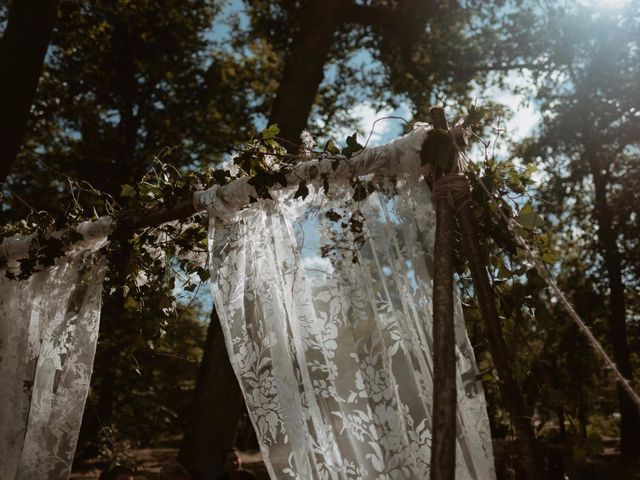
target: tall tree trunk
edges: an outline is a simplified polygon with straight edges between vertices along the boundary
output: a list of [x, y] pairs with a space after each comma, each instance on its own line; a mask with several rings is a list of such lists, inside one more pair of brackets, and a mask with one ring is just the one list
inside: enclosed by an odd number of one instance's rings
[[[607, 271], [610, 293], [609, 298], [610, 318], [610, 334], [615, 362], [622, 375], [631, 380], [633, 375], [626, 329], [626, 308], [624, 287], [622, 277], [622, 259], [617, 242], [617, 236], [612, 223], [612, 213], [607, 197], [609, 164], [601, 161], [602, 159], [590, 154], [587, 159], [593, 177], [595, 194], [595, 215], [598, 226], [598, 237]], [[621, 435], [621, 454], [627, 458], [637, 458], [640, 454], [640, 413], [632, 400], [625, 392], [622, 386], [618, 385], [618, 394], [621, 417], [620, 425]]]
[[5, 32], [0, 42], [0, 63], [2, 70], [0, 77], [0, 182], [4, 181], [17, 157], [26, 130], [30, 108], [33, 103], [48, 46], [50, 42], [57, 15], [57, 0], [15, 0], [11, 5]]
[[433, 384], [434, 398], [432, 410], [433, 423], [432, 427], [431, 480], [455, 480], [456, 424], [456, 385], [455, 340], [453, 312], [453, 246], [455, 242], [455, 219], [453, 211], [449, 206], [446, 199], [441, 199], [436, 206], [436, 234], [434, 254], [433, 331], [434, 352], [433, 356], [434, 379]]
[[531, 421], [531, 409], [527, 408], [522, 390], [513, 374], [511, 367], [512, 363], [502, 332], [502, 327], [496, 307], [494, 292], [490, 284], [486, 268], [487, 262], [475, 224], [475, 217], [470, 203], [460, 209], [458, 215], [464, 251], [471, 271], [474, 289], [485, 325], [490, 351], [499, 379], [499, 386], [502, 397], [507, 404], [513, 425], [516, 431], [516, 440], [529, 480], [544, 479], [545, 475], [541, 455], [537, 447]]
[[[433, 387], [431, 463], [430, 476], [431, 480], [455, 480], [456, 450], [456, 412], [457, 402], [454, 316], [453, 293], [453, 277], [455, 230], [455, 213], [449, 205], [447, 198], [440, 198], [436, 203], [436, 225], [434, 255], [433, 294], [433, 364], [434, 374]], [[432, 123], [435, 128], [442, 130], [448, 129], [443, 107], [433, 107], [431, 111]], [[440, 154], [449, 157], [449, 149], [439, 149]], [[447, 157], [442, 163], [438, 157], [434, 165], [447, 164]], [[441, 172], [437, 168], [434, 177], [436, 184]]]
[[346, 0], [332, 0], [330, 1], [309, 1], [305, 7], [297, 34], [292, 44], [293, 50], [286, 60], [283, 73], [269, 119], [269, 124], [278, 124], [280, 131], [279, 136], [289, 143], [285, 146], [290, 150], [295, 150], [291, 144], [300, 144], [300, 135], [306, 126], [320, 85], [324, 77], [324, 69], [335, 34], [342, 24], [345, 10], [351, 2]]
[[179, 460], [189, 471], [193, 480], [209, 480], [222, 470], [222, 453], [235, 445], [237, 427], [243, 406], [241, 391], [228, 358], [223, 334], [215, 308], [213, 308], [204, 349], [203, 357], [198, 374], [195, 390], [191, 416], [179, 454]]

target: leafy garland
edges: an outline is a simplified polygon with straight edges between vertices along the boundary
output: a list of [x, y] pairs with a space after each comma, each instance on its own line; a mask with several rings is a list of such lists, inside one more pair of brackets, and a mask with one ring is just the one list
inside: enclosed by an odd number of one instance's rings
[[[136, 185], [121, 185], [120, 198], [116, 200], [84, 183], [70, 181], [71, 187], [88, 191], [103, 199], [105, 208], [114, 218], [117, 227], [104, 251], [113, 263], [125, 268], [126, 276], [118, 275], [119, 285], [111, 285], [109, 290], [121, 288], [125, 296], [134, 291], [141, 301], [146, 285], [172, 292], [175, 286], [176, 273], [183, 272], [186, 279], [182, 287], [187, 291], [194, 291], [198, 284], [195, 279], [206, 281], [209, 277], [206, 259], [207, 225], [203, 215], [195, 215], [185, 221], [170, 222], [137, 230], [135, 223], [141, 212], [168, 210], [190, 197], [193, 191], [212, 185], [223, 186], [240, 177], [249, 177], [248, 183], [255, 188], [257, 197], [249, 200], [270, 199], [272, 188], [288, 187], [287, 177], [297, 162], [313, 159], [329, 159], [333, 170], [366, 147], [360, 144], [355, 133], [347, 137], [343, 148], [339, 148], [333, 140], [328, 140], [320, 150], [314, 148], [313, 141], [308, 139], [296, 154], [290, 154], [278, 139], [278, 125], [272, 125], [261, 132], [236, 153], [230, 168], [182, 172], [162, 160], [172, 152], [169, 148], [160, 152], [147, 172]], [[508, 211], [510, 216], [515, 215], [523, 233], [539, 247], [548, 262], [554, 260], [547, 237], [539, 231], [543, 220], [533, 211], [533, 201], [522, 201], [535, 173], [533, 165], [520, 172], [512, 160], [499, 162], [488, 155], [489, 147], [485, 145], [485, 162], [469, 165], [468, 174], [474, 183], [474, 200], [481, 208], [477, 209], [479, 224], [486, 238], [492, 239], [490, 258], [494, 282], [498, 285], [533, 285], [521, 276], [533, 274], [515, 245], [503, 220], [495, 214], [498, 207]], [[9, 279], [24, 280], [34, 273], [55, 263], [55, 259], [63, 255], [67, 246], [82, 238], [69, 226], [87, 219], [81, 217], [82, 208], [74, 195], [72, 205], [55, 220], [48, 212], [33, 212], [26, 220], [1, 228], [0, 239], [18, 233], [33, 236], [27, 257], [18, 260], [18, 267], [8, 268], [7, 258], [0, 258], [0, 265]], [[363, 216], [357, 205], [383, 186], [367, 177], [354, 176], [348, 179], [352, 189], [352, 206], [350, 215], [334, 210], [326, 211], [326, 217], [349, 233], [350, 248], [343, 239], [339, 248], [356, 252], [365, 241]], [[330, 189], [329, 175], [312, 168], [309, 172], [311, 179], [318, 181], [327, 195]], [[482, 112], [472, 109], [464, 121], [464, 127], [477, 126], [482, 118]], [[437, 162], [441, 155], [433, 154], [434, 148], [424, 148], [421, 164]], [[293, 198], [305, 198], [309, 193], [308, 180], [300, 180]], [[448, 139], [448, 132], [432, 130], [426, 141]], [[495, 195], [490, 199], [476, 184], [480, 181]], [[460, 278], [466, 278], [464, 265], [459, 265]], [[65, 227], [64, 234], [53, 235], [51, 231]], [[322, 253], [326, 256], [331, 254], [331, 247], [324, 246]], [[119, 258], [124, 250], [128, 259]], [[525, 297], [534, 293], [527, 290]]]
[[[297, 162], [313, 159], [329, 159], [334, 172], [345, 161], [362, 151], [368, 143], [360, 144], [355, 133], [347, 137], [341, 150], [333, 140], [328, 140], [321, 149], [314, 149], [313, 141], [309, 139], [292, 155], [280, 142], [278, 125], [272, 125], [261, 132], [236, 153], [229, 168], [182, 172], [162, 160], [172, 152], [166, 148], [155, 158], [152, 166], [136, 185], [122, 185], [118, 201], [84, 183], [70, 181], [71, 189], [89, 191], [103, 200], [105, 209], [114, 219], [117, 226], [103, 252], [118, 269], [107, 278], [107, 292], [121, 291], [123, 296], [132, 295], [142, 309], [145, 295], [152, 291], [163, 291], [171, 299], [178, 278], [184, 279], [181, 289], [192, 292], [210, 277], [207, 263], [207, 218], [196, 214], [185, 221], [175, 221], [136, 230], [136, 220], [150, 212], [171, 208], [191, 197], [193, 191], [212, 185], [223, 186], [240, 177], [249, 177], [248, 183], [255, 188], [257, 197], [249, 200], [270, 199], [272, 188], [289, 187], [287, 177]], [[537, 247], [547, 262], [554, 262], [550, 236], [542, 232], [543, 220], [534, 211], [534, 202], [526, 193], [533, 184], [532, 176], [537, 171], [532, 164], [521, 168], [513, 161], [497, 161], [490, 153], [490, 145], [484, 144], [484, 161], [470, 164], [467, 171], [472, 183], [478, 223], [488, 247], [491, 276], [500, 293], [502, 305], [509, 307], [505, 319], [534, 315], [543, 308], [540, 296], [544, 286], [536, 278], [535, 271], [515, 243], [505, 222], [497, 213], [498, 208], [517, 220], [520, 234]], [[45, 212], [33, 212], [26, 220], [1, 228], [0, 239], [16, 233], [33, 235], [28, 254], [10, 269], [5, 258], [0, 258], [0, 267], [11, 280], [22, 280], [55, 263], [69, 245], [82, 238], [71, 226], [80, 222], [83, 210], [75, 195], [71, 204], [57, 219]], [[325, 212], [325, 216], [348, 234], [344, 239], [334, 238], [335, 248], [356, 253], [365, 241], [363, 216], [357, 204], [384, 186], [366, 177], [351, 176], [348, 180], [352, 188], [351, 208]], [[431, 130], [422, 151], [422, 164], [433, 164], [446, 156], [438, 155], [438, 147], [450, 138], [447, 131]], [[483, 112], [472, 108], [468, 116], [456, 123], [468, 129], [480, 124]], [[328, 175], [312, 168], [309, 172], [311, 179], [320, 182], [325, 193], [329, 194], [331, 185]], [[300, 180], [294, 194], [294, 198], [305, 198], [309, 193], [308, 180]], [[458, 272], [462, 287], [469, 287], [467, 266], [459, 262]], [[332, 255], [332, 246], [324, 246], [321, 254]], [[488, 198], [478, 181], [495, 196]], [[174, 311], [175, 303], [171, 301], [166, 314]], [[55, 235], [50, 232], [62, 229], [64, 233]], [[478, 146], [483, 141], [476, 137]]]

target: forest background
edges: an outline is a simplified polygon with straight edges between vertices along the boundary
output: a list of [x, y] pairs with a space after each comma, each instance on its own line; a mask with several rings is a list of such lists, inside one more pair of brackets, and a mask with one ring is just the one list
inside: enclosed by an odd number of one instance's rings
[[[97, 216], [174, 204], [188, 195], [187, 183], [175, 178], [228, 180], [234, 152], [270, 125], [278, 124], [280, 142], [291, 151], [305, 129], [324, 149], [356, 131], [363, 143], [378, 117], [403, 117], [408, 122], [428, 120], [429, 105], [444, 104], [450, 116], [469, 115], [479, 139], [470, 147], [482, 182], [512, 205], [499, 207], [518, 217], [573, 304], [628, 378], [638, 379], [640, 364], [640, 218], [640, 2], [619, 0], [542, 1], [310, 0], [245, 1], [201, 0], [45, 0], [0, 1], [0, 145], [3, 236], [29, 229], [55, 228]], [[185, 248], [158, 252], [161, 235], [153, 229], [119, 229], [108, 254], [111, 265], [104, 292], [99, 345], [77, 453], [79, 459], [117, 457], [135, 447], [174, 444], [180, 447], [180, 459], [200, 478], [217, 469], [217, 453], [235, 443], [242, 447], [255, 446], [207, 290], [207, 271], [201, 261], [206, 220], [197, 218], [164, 231]], [[490, 250], [492, 280], [498, 292], [503, 331], [539, 440], [557, 445], [566, 461], [578, 470], [612, 446], [627, 460], [640, 456], [640, 415], [606, 371], [502, 227], [489, 221], [492, 204], [479, 219]], [[514, 432], [502, 398], [464, 263], [458, 265], [468, 329], [480, 365], [495, 439], [510, 439]], [[369, 145], [384, 143], [410, 127], [402, 120], [390, 118], [376, 123]]]

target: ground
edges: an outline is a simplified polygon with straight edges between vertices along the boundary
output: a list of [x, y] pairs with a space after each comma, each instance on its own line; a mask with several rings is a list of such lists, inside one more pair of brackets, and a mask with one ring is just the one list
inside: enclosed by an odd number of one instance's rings
[[[621, 462], [617, 453], [613, 448], [607, 447], [603, 454], [587, 460], [567, 465], [567, 479], [572, 480], [640, 480], [640, 464], [625, 464]], [[152, 480], [157, 479], [157, 474], [162, 466], [167, 463], [176, 461], [178, 450], [174, 448], [135, 449], [131, 455], [139, 462], [140, 468], [136, 480]], [[248, 452], [240, 452], [244, 468], [253, 472], [259, 480], [268, 480], [269, 478], [265, 468], [259, 451], [250, 451]], [[94, 461], [89, 461], [79, 466], [71, 476], [71, 480], [96, 480], [100, 473], [101, 465]], [[496, 441], [496, 457], [500, 463], [504, 455], [508, 455], [509, 448]], [[562, 451], [562, 447], [549, 445], [549, 448], [558, 451]]]
[[[136, 480], [154, 480], [158, 478], [158, 473], [163, 465], [176, 461], [178, 449], [174, 448], [153, 448], [135, 450], [131, 453], [132, 457], [137, 461], [139, 466]], [[244, 468], [253, 472], [256, 476], [257, 480], [270, 480], [262, 460], [262, 457], [259, 451], [239, 452]], [[96, 480], [99, 476], [103, 465], [95, 461], [88, 461], [75, 468], [71, 476], [71, 480]]]

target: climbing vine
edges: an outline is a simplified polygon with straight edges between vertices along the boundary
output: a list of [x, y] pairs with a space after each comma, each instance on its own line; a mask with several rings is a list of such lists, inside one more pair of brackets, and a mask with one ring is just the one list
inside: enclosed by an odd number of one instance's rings
[[[172, 208], [190, 198], [193, 191], [216, 185], [223, 186], [241, 177], [248, 177], [248, 183], [254, 187], [257, 196], [249, 200], [270, 199], [273, 188], [290, 187], [287, 179], [296, 163], [312, 159], [329, 160], [334, 171], [345, 161], [362, 151], [366, 145], [359, 144], [356, 133], [347, 137], [341, 149], [334, 140], [327, 140], [322, 148], [317, 149], [309, 135], [296, 153], [290, 153], [278, 139], [278, 125], [272, 125], [255, 135], [226, 162], [226, 168], [180, 171], [164, 160], [172, 153], [169, 147], [156, 156], [152, 165], [136, 185], [122, 184], [119, 197], [115, 199], [94, 189], [89, 185], [69, 179], [71, 191], [83, 190], [102, 200], [103, 210], [113, 217], [117, 226], [105, 251], [112, 262], [122, 264], [116, 259], [126, 250], [126, 277], [118, 276], [119, 285], [112, 285], [112, 289], [120, 288], [125, 296], [132, 294], [142, 301], [147, 289], [166, 289], [169, 294], [175, 289], [176, 273], [185, 279], [182, 288], [188, 291], [196, 290], [199, 281], [208, 281], [206, 218], [197, 214], [184, 221], [174, 221], [138, 229], [135, 224], [148, 213]], [[534, 202], [527, 198], [527, 192], [533, 183], [532, 176], [536, 171], [533, 164], [520, 169], [513, 161], [498, 161], [488, 155], [486, 147], [483, 162], [470, 162], [468, 170], [474, 189], [474, 200], [481, 208], [477, 209], [479, 223], [486, 237], [491, 239], [490, 261], [494, 282], [498, 285], [536, 284], [525, 280], [526, 275], [534, 275], [511, 238], [511, 234], [501, 218], [495, 215], [498, 208], [517, 219], [519, 231], [540, 248], [546, 261], [554, 261], [548, 238], [542, 231], [542, 218], [534, 212]], [[18, 233], [32, 236], [28, 256], [18, 261], [18, 266], [5, 270], [10, 278], [20, 280], [53, 263], [64, 251], [67, 246], [80, 239], [80, 235], [71, 227], [80, 222], [83, 209], [74, 195], [69, 207], [56, 218], [46, 212], [33, 212], [23, 221], [2, 227], [0, 239]], [[351, 208], [326, 212], [326, 218], [348, 233], [348, 240], [335, 238], [335, 246], [324, 246], [321, 254], [328, 256], [336, 249], [357, 251], [365, 239], [362, 217], [358, 204], [374, 192], [387, 188], [378, 181], [353, 175], [348, 181], [352, 190]], [[449, 146], [447, 131], [432, 130], [425, 143], [421, 156], [423, 164], [433, 164], [443, 158], [454, 158], [453, 154], [442, 155], [439, 149]], [[296, 186], [294, 197], [305, 198], [309, 193], [308, 181], [316, 181], [327, 194], [331, 187], [328, 174], [311, 167], [308, 179], [301, 179]], [[482, 112], [472, 108], [468, 115], [455, 123], [469, 129], [476, 127], [482, 120]], [[513, 305], [536, 308], [522, 302], [534, 291], [510, 300]], [[481, 181], [484, 189], [478, 188]]]

